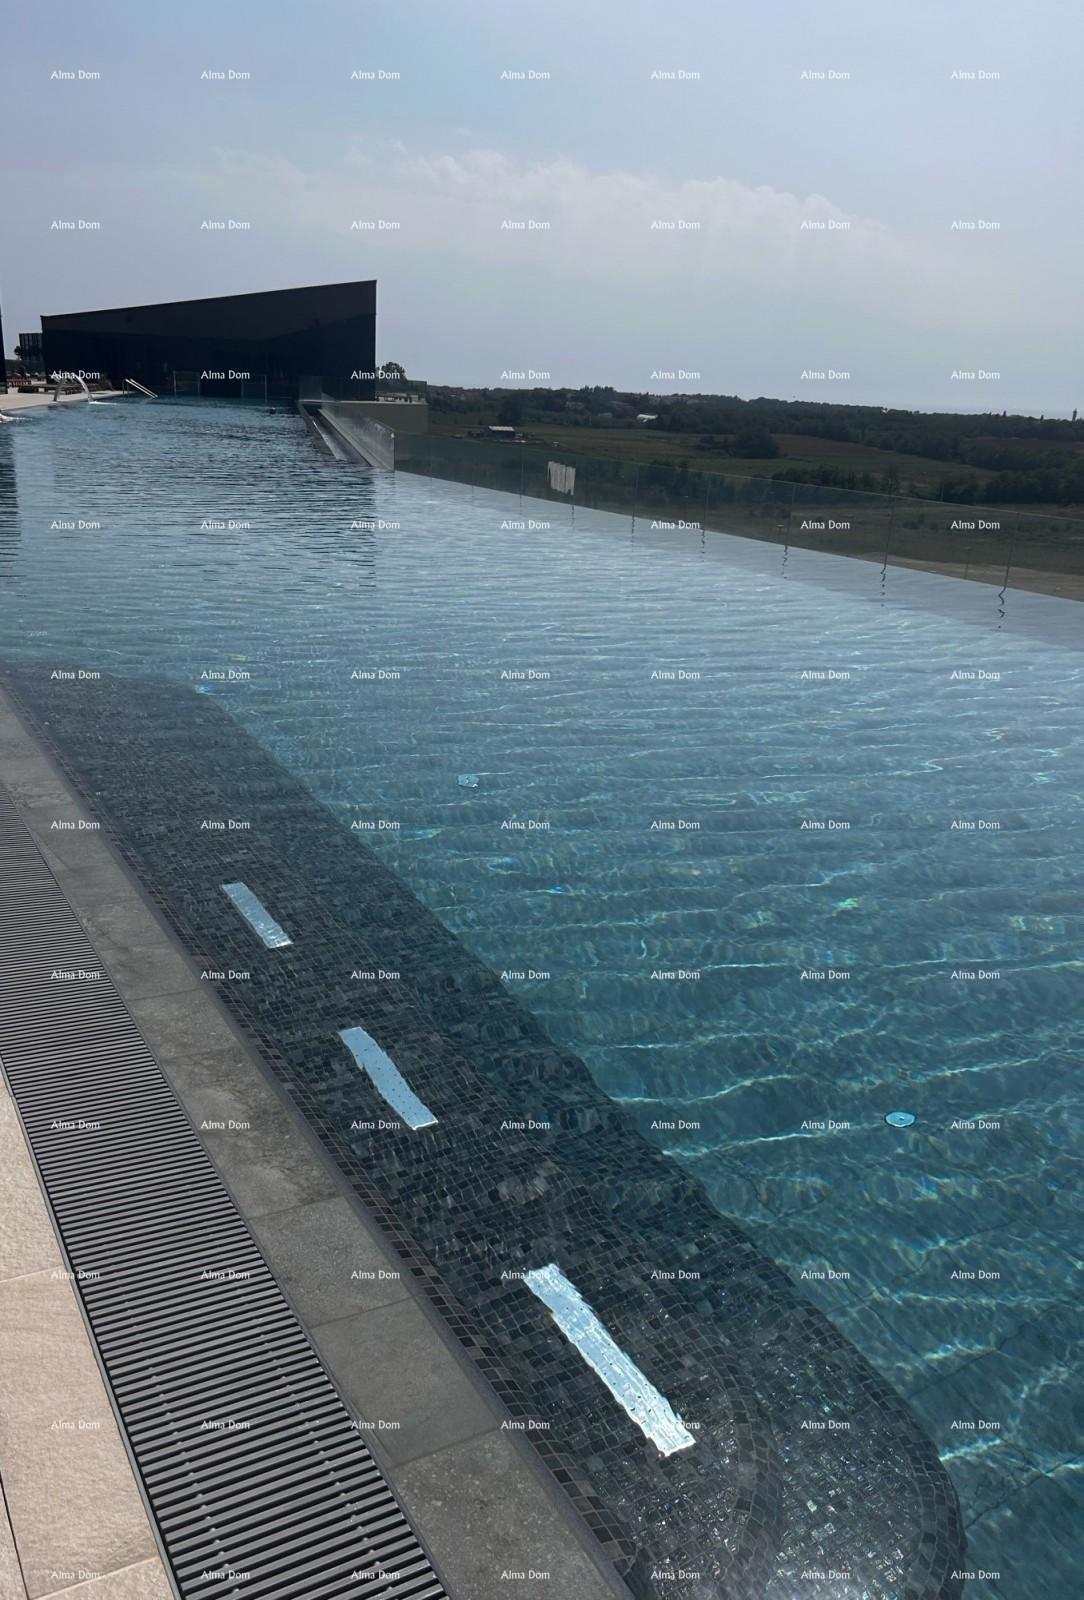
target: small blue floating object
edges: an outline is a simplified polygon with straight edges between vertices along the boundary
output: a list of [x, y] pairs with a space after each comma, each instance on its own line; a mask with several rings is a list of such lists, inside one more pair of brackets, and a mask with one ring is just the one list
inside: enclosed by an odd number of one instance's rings
[[892, 1111], [886, 1115], [884, 1120], [889, 1125], [896, 1128], [907, 1128], [914, 1124], [917, 1116], [909, 1112], [903, 1111]]
[[458, 782], [460, 786], [473, 788], [478, 786], [478, 775], [474, 774], [458, 774]]

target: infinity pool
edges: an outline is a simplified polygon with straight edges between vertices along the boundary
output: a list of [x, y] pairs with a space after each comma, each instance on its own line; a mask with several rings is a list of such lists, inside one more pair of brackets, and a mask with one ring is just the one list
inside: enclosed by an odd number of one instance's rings
[[[317, 451], [297, 418], [227, 406], [124, 402], [29, 419], [0, 437], [0, 656], [186, 683], [219, 702], [397, 872], [634, 1115], [643, 1133], [701, 1178], [717, 1208], [740, 1223], [909, 1402], [946, 1462], [964, 1505], [970, 1544], [968, 1595], [1074, 1594], [1070, 1528], [1079, 1509], [1081, 1382], [1070, 1374], [1082, 1243], [1078, 1034], [1083, 871], [1075, 838], [1084, 781], [1082, 614], [1073, 603], [713, 534], [677, 534], [626, 519], [333, 462]], [[916, 1118], [906, 1130], [884, 1122], [897, 1109]]]

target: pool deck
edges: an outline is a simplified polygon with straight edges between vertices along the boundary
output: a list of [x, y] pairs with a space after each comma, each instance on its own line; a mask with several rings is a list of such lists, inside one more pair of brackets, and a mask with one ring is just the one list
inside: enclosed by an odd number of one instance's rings
[[[63, 395], [55, 403], [52, 392], [27, 393], [9, 390], [6, 394], [0, 394], [0, 412], [16, 414], [47, 409], [56, 404], [61, 406], [87, 402], [88, 396], [82, 393]], [[124, 396], [126, 391], [94, 391], [93, 399], [108, 400]]]
[[[106, 840], [96, 831], [56, 832], [50, 824], [91, 815], [0, 691], [0, 776], [192, 1122], [224, 1125], [199, 1135], [352, 1413], [375, 1424], [365, 1440], [430, 1550], [454, 1597], [506, 1600], [509, 1573], [539, 1573], [515, 1584], [516, 1594], [560, 1600], [596, 1600], [629, 1594], [602, 1550], [525, 1440], [506, 1427], [509, 1416], [408, 1279], [322, 1149]], [[98, 1368], [62, 1258], [20, 1127], [5, 1089], [0, 1102], [0, 1473], [8, 1512], [0, 1518], [0, 1598], [76, 1593], [92, 1600], [153, 1600], [173, 1594]], [[50, 1426], [61, 1411], [98, 1426], [57, 1431]]]

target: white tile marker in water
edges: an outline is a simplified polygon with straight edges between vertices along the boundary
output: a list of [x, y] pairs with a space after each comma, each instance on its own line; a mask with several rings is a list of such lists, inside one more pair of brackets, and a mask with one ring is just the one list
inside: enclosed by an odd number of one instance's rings
[[601, 1379], [624, 1410], [664, 1455], [671, 1455], [697, 1442], [667, 1401], [626, 1354], [620, 1349], [579, 1292], [554, 1263], [525, 1273], [523, 1281], [532, 1292], [548, 1306], [561, 1330]]
[[242, 881], [221, 885], [224, 892], [268, 948], [278, 948], [289, 946], [292, 941], [251, 890]]
[[361, 1026], [340, 1030], [340, 1037], [350, 1050], [359, 1066], [365, 1071], [380, 1094], [407, 1126], [414, 1130], [435, 1124], [438, 1120], [413, 1091], [397, 1067], [371, 1036]]

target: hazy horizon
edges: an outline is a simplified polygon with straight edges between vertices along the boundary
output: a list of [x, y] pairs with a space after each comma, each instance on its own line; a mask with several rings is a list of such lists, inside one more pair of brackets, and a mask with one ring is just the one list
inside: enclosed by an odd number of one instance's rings
[[[386, 0], [324, 0], [272, 18], [249, 0], [157, 14], [128, 0], [108, 0], [92, 10], [67, 0], [25, 16], [6, 85], [10, 125], [24, 145], [7, 182], [1, 295], [7, 351], [47, 313], [374, 277], [378, 280], [378, 356], [436, 384], [497, 387], [502, 370], [538, 370], [540, 387], [604, 384], [641, 393], [698, 392], [944, 411], [1066, 415], [1082, 403], [1078, 380], [1080, 213], [1072, 204], [1082, 119], [1072, 41], [1084, 38], [1081, 22], [1047, 2], [1025, 16], [1005, 3], [881, 16], [846, 0], [811, 9], [787, 0], [770, 14], [720, 14], [711, 4], [674, 4], [661, 16], [644, 0], [600, 0], [588, 10], [557, 0], [512, 13], [472, 0], [420, 16]], [[689, 380], [652, 382], [657, 370], [689, 371]]]

